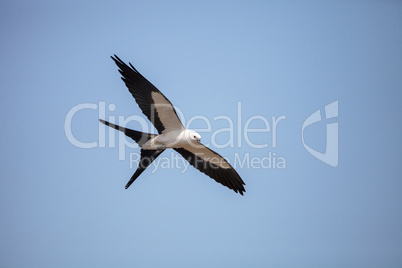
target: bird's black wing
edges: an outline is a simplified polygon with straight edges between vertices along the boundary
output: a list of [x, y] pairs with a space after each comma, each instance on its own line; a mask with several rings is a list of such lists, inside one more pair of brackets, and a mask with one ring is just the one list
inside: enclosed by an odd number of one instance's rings
[[181, 154], [190, 164], [200, 171], [212, 178], [219, 183], [233, 190], [237, 193], [238, 191], [242, 196], [245, 191], [244, 185], [245, 184], [239, 175], [236, 171], [222, 156], [205, 146], [200, 144], [196, 146], [189, 146], [185, 148], [174, 148], [177, 152]]
[[151, 83], [144, 77], [129, 63], [130, 66], [126, 65], [120, 58], [115, 55], [111, 57], [119, 68], [119, 71], [122, 76], [122, 79], [142, 111], [153, 124], [159, 133], [163, 133], [172, 129], [177, 129], [184, 128], [171, 102]]

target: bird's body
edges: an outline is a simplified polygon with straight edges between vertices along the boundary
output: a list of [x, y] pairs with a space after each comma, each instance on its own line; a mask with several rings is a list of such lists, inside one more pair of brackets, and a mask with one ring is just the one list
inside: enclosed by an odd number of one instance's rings
[[196, 145], [190, 136], [194, 136], [198, 133], [183, 128], [178, 130], [171, 130], [163, 133], [151, 139], [144, 144], [141, 148], [148, 150], [156, 150], [159, 148], [178, 148], [185, 147], [192, 144]]
[[134, 181], [165, 149], [172, 148], [182, 155], [189, 163], [199, 170], [212, 178], [218, 182], [243, 195], [245, 184], [238, 174], [228, 162], [221, 156], [217, 153], [201, 144], [201, 136], [194, 131], [185, 129], [177, 115], [176, 111], [170, 101], [154, 86], [146, 79], [130, 64], [131, 68], [128, 66], [116, 56], [112, 58], [120, 69], [121, 76], [126, 85], [143, 112], [154, 125], [158, 131], [160, 135], [145, 133], [125, 128], [100, 119], [100, 122], [123, 132], [137, 143], [141, 148], [141, 160], [136, 171], [125, 187], [128, 188]]

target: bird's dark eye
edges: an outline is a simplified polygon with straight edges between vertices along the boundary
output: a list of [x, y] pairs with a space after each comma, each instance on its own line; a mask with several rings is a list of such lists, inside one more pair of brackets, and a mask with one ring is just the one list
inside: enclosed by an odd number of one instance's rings
[[196, 138], [196, 136], [193, 137]]

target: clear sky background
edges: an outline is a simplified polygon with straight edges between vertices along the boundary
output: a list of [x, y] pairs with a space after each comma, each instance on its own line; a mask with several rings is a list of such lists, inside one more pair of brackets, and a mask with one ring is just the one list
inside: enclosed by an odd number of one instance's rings
[[[0, 5], [1, 48], [0, 77], [1, 160], [0, 165], [0, 267], [402, 267], [402, 150], [401, 133], [402, 111], [402, 1], [392, 1], [236, 1], [2, 1]], [[66, 116], [73, 107], [82, 103], [115, 105], [115, 111], [106, 110], [105, 118], [136, 115], [145, 118], [120, 79], [116, 66], [109, 57], [114, 54], [129, 61], [179, 108], [187, 121], [194, 116], [203, 116], [211, 121], [211, 131], [202, 133], [202, 141], [232, 161], [235, 155], [259, 159], [273, 155], [286, 161], [286, 168], [236, 167], [246, 184], [245, 196], [236, 194], [194, 169], [168, 168], [145, 171], [127, 191], [123, 188], [136, 167], [130, 169], [129, 154], [139, 152], [138, 148], [126, 148], [126, 160], [119, 160], [119, 149], [106, 142], [106, 147], [86, 149], [76, 147], [66, 138], [64, 125]], [[339, 166], [332, 167], [315, 158], [303, 147], [301, 132], [304, 119], [335, 100], [339, 105], [339, 117], [329, 121], [339, 123]], [[71, 124], [74, 137], [83, 142], [99, 142], [99, 110], [84, 109], [76, 113]], [[276, 148], [272, 143], [272, 132], [250, 134], [250, 140], [257, 144], [269, 143], [267, 148], [256, 149], [248, 145], [243, 134], [245, 121], [256, 114], [272, 122], [272, 117], [287, 116], [278, 124]], [[326, 119], [305, 130], [305, 141], [311, 148], [325, 152]], [[213, 136], [214, 132], [229, 126], [224, 120], [213, 120], [217, 116], [227, 116], [234, 121], [234, 147], [212, 147], [212, 138], [222, 145], [231, 137], [228, 132]], [[196, 119], [190, 127], [205, 128], [207, 123]], [[254, 120], [249, 127], [264, 128], [263, 121]], [[238, 124], [238, 101], [241, 105], [242, 123]], [[139, 130], [139, 124], [131, 121], [130, 126]], [[173, 154], [167, 150], [162, 156], [168, 158]]]

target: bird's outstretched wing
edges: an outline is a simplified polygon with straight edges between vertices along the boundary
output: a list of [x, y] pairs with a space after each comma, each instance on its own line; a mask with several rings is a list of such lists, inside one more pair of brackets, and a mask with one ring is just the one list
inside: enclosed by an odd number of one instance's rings
[[196, 146], [188, 146], [184, 148], [174, 148], [177, 152], [181, 154], [190, 164], [200, 171], [212, 178], [219, 183], [233, 190], [237, 193], [238, 191], [242, 196], [245, 191], [244, 185], [245, 184], [239, 175], [235, 170], [222, 156], [205, 146], [201, 144], [197, 144]]
[[160, 134], [167, 131], [172, 130], [182, 129], [184, 128], [171, 102], [151, 83], [144, 77], [129, 63], [130, 66], [126, 65], [120, 58], [115, 55], [111, 57], [119, 68], [119, 71], [122, 76], [122, 79], [142, 111], [153, 124]]

